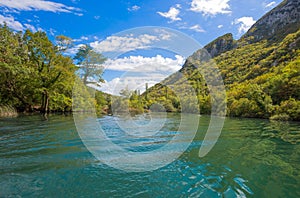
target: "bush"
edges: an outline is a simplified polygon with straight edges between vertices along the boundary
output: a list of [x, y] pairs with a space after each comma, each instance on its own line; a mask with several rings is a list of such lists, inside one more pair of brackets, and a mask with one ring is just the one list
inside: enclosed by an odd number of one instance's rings
[[275, 115], [286, 114], [288, 115], [291, 120], [300, 120], [300, 101], [293, 99], [295, 98], [291, 98], [288, 100], [282, 101]]
[[273, 120], [286, 121], [290, 119], [289, 115], [288, 115], [284, 113], [282, 114], [277, 114], [270, 117], [270, 120]]

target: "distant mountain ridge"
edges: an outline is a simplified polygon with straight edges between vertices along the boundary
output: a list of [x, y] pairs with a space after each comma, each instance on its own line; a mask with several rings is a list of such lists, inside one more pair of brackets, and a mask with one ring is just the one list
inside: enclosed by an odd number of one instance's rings
[[280, 41], [286, 36], [291, 33], [295, 32], [300, 29], [300, 0], [285, 0], [269, 12], [267, 13], [252, 26], [239, 40], [234, 40], [232, 34], [228, 33], [224, 35], [219, 37], [205, 46], [204, 49], [206, 49], [212, 58], [217, 56], [225, 52], [236, 48], [240, 45], [244, 45], [246, 41], [246, 43], [253, 43], [258, 42], [265, 39], [269, 40], [269, 42], [273, 42]]
[[283, 2], [266, 14], [253, 25], [241, 39], [247, 39], [253, 42], [257, 42], [266, 39], [273, 41], [281, 40], [287, 35], [291, 33], [295, 32], [300, 29], [300, 0], [284, 0]]
[[[284, 120], [300, 120], [300, 31], [299, 27], [300, 21], [300, 0], [285, 0], [256, 22], [249, 30], [249, 31], [238, 40], [234, 40], [231, 34], [226, 34], [216, 39], [205, 46], [204, 49], [199, 49], [190, 56], [180, 70], [149, 89], [143, 94], [146, 108], [156, 102], [162, 104], [168, 112], [180, 111], [179, 98], [168, 88], [177, 86], [179, 90], [185, 90], [186, 84], [191, 84], [196, 91], [199, 103], [200, 113], [206, 114], [210, 114], [211, 102], [217, 99], [221, 105], [225, 103], [218, 98], [211, 98], [210, 92], [207, 84], [207, 80], [202, 75], [206, 67], [210, 67], [211, 60], [218, 67], [223, 79], [226, 89], [227, 94], [226, 101], [228, 109], [227, 116], [268, 118]], [[184, 100], [190, 101], [188, 92], [184, 97]]]

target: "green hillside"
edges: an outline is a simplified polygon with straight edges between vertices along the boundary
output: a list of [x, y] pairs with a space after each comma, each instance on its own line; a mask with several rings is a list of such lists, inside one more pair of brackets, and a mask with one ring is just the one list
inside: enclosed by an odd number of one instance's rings
[[[231, 34], [227, 34], [217, 39], [204, 47], [212, 56], [214, 64], [218, 67], [223, 79], [226, 89], [226, 96], [220, 104], [227, 103], [227, 116], [267, 118], [285, 120], [300, 120], [300, 29], [290, 34], [291, 28], [284, 32], [282, 31], [293, 24], [299, 27], [299, 14], [297, 7], [291, 8], [295, 3], [300, 3], [292, 0], [283, 2], [260, 20], [238, 41], [233, 40]], [[180, 112], [181, 110], [179, 99], [171, 89], [175, 87], [184, 91], [188, 84], [193, 86], [198, 98], [200, 113], [209, 114], [211, 107], [211, 97], [207, 84], [202, 74], [206, 71], [202, 69], [208, 67], [212, 64], [210, 60], [200, 60], [198, 55], [205, 52], [201, 49], [188, 58], [182, 69], [178, 72], [170, 76], [162, 82], [152, 87], [143, 94], [143, 100], [146, 108], [150, 108], [151, 104], [158, 103], [162, 104], [168, 112]], [[269, 17], [276, 17], [278, 13], [288, 18], [282, 26], [284, 19], [281, 19], [282, 24], [272, 29], [272, 36], [267, 32], [265, 36], [261, 36], [267, 29], [258, 30], [264, 21], [272, 21]], [[287, 12], [293, 15], [293, 19], [288, 23], [290, 16]], [[188, 100], [188, 93], [183, 100]], [[178, 77], [180, 73], [184, 76], [180, 78]]]

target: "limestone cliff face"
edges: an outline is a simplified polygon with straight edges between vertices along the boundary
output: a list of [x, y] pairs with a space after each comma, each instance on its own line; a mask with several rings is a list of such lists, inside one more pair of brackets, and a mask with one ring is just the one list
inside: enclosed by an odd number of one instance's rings
[[213, 41], [208, 44], [204, 47], [208, 52], [211, 56], [212, 58], [217, 56], [224, 52], [228, 51], [234, 48], [236, 44], [234, 43], [236, 43], [231, 33], [229, 33], [224, 35], [220, 37], [219, 37]]
[[[219, 37], [205, 46], [204, 49], [199, 49], [188, 58], [182, 69], [193, 68], [192, 60], [206, 61], [211, 58], [216, 57], [225, 52], [232, 50], [236, 48], [240, 48], [251, 43], [258, 42], [267, 39], [270, 44], [273, 42], [280, 42], [289, 34], [296, 32], [300, 29], [300, 0], [284, 0], [283, 2], [266, 14], [260, 19], [250, 28], [246, 34], [242, 36], [239, 40], [234, 40], [232, 34], [230, 33], [224, 35]], [[295, 48], [299, 47], [299, 39], [292, 43], [291, 47]]]
[[212, 59], [213, 58], [225, 52], [233, 49], [245, 44], [250, 43], [258, 42], [265, 39], [269, 40], [269, 42], [280, 42], [285, 36], [289, 34], [297, 31], [300, 27], [300, 0], [285, 0], [272, 10], [266, 14], [260, 19], [250, 28], [246, 34], [241, 37], [238, 41], [234, 40], [232, 34], [230, 33], [224, 35], [219, 37], [213, 41], [208, 44], [204, 47], [210, 55]]
[[265, 15], [254, 24], [242, 38], [247, 40], [251, 42], [256, 42], [264, 39], [268, 39], [270, 41], [279, 41], [283, 38], [288, 34], [295, 32], [300, 28], [300, 0], [285, 0], [272, 10]]

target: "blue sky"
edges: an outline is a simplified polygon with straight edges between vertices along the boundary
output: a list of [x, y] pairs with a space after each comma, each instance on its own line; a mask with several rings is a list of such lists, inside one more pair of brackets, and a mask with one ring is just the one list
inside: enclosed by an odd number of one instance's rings
[[[159, 38], [151, 37], [150, 33], [139, 34], [139, 39], [124, 35], [117, 38], [112, 36], [128, 29], [145, 26], [157, 26], [165, 28], [171, 28], [186, 34], [197, 41], [202, 46], [208, 43], [214, 39], [226, 33], [233, 33], [234, 37], [238, 38], [249, 29], [252, 24], [270, 10], [281, 2], [277, 0], [173, 0], [173, 1], [161, 0], [69, 0], [0, 0], [0, 23], [6, 22], [8, 26], [17, 31], [23, 31], [28, 28], [34, 31], [40, 30], [47, 32], [48, 36], [54, 41], [55, 36], [63, 34], [74, 39], [75, 47], [68, 51], [70, 55], [74, 54], [81, 44], [87, 43], [96, 48], [99, 43], [106, 41], [105, 48], [113, 43], [120, 42], [125, 43], [129, 38], [133, 42], [140, 42], [142, 38], [144, 43], [138, 46], [149, 44]], [[184, 62], [185, 55], [167, 52], [166, 50], [146, 50], [141, 47], [138, 50], [130, 49], [125, 53], [118, 57], [116, 62], [110, 61], [110, 67], [106, 67], [106, 71], [104, 76], [108, 84], [120, 80], [122, 74], [128, 70], [121, 68], [125, 65], [140, 63], [144, 61], [148, 64], [166, 66], [168, 63], [173, 65], [173, 69], [169, 69], [170, 73], [178, 69]], [[108, 85], [104, 91], [111, 92], [112, 87]], [[156, 83], [155, 79], [152, 83]]]

